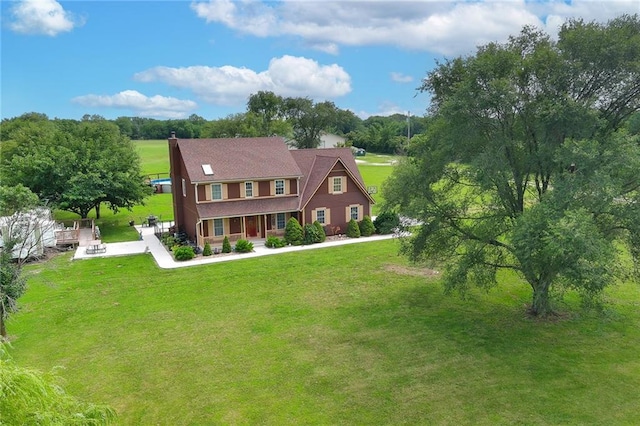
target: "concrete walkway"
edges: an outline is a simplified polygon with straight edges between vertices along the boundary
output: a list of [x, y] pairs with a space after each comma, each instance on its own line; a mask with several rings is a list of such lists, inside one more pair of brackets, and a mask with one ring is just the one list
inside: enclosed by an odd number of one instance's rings
[[264, 240], [252, 241], [254, 245], [254, 252], [238, 254], [239, 253], [213, 255], [205, 257], [199, 256], [193, 260], [176, 262], [171, 254], [153, 233], [154, 227], [146, 227], [136, 226], [136, 230], [141, 234], [142, 240], [129, 242], [113, 243], [106, 243], [106, 253], [86, 254], [86, 247], [78, 247], [73, 259], [86, 259], [104, 257], [124, 256], [136, 254], [151, 253], [160, 268], [167, 269], [193, 266], [271, 255], [342, 245], [384, 240], [393, 238], [393, 235], [376, 235], [368, 237], [339, 239], [316, 244], [300, 246], [291, 246], [275, 249], [264, 247]]

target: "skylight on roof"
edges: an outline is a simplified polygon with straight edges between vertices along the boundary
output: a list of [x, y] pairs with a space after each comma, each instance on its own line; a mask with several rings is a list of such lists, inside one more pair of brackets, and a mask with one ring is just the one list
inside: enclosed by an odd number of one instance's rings
[[205, 175], [212, 175], [214, 174], [212, 168], [210, 164], [202, 164], [202, 168]]

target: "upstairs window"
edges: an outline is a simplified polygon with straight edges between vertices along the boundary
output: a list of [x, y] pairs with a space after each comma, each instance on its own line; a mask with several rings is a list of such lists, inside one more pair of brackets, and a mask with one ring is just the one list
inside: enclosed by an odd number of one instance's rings
[[275, 183], [275, 194], [278, 195], [284, 195], [285, 193], [285, 184], [284, 180], [276, 180]]
[[187, 190], [186, 181], [183, 177], [183, 179], [181, 179], [182, 187], [182, 191], [183, 197], [186, 197], [187, 195]]
[[341, 193], [343, 192], [342, 177], [333, 177], [333, 193]]
[[253, 182], [245, 182], [245, 196], [246, 198], [250, 198], [253, 197]]
[[222, 200], [222, 185], [220, 184], [212, 184], [211, 189], [212, 196], [212, 200]]

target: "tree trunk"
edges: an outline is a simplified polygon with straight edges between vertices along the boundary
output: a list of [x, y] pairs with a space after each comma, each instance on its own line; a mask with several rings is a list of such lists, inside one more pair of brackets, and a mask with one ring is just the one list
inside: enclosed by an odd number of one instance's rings
[[531, 309], [531, 313], [536, 316], [544, 317], [552, 313], [549, 297], [549, 291], [550, 283], [541, 283], [539, 282], [534, 285], [532, 284], [533, 291], [533, 295]]
[[100, 203], [99, 203], [98, 204], [97, 203], [95, 207], [96, 215], [96, 219], [100, 219]]
[[0, 339], [0, 340], [5, 339], [7, 338], [7, 334], [6, 329], [4, 317], [3, 319], [1, 314], [0, 316], [0, 337], [3, 339]]

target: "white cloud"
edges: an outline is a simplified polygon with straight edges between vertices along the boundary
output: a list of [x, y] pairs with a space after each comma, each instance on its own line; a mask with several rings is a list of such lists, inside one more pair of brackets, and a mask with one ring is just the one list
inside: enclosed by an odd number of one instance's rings
[[23, 0], [12, 7], [11, 12], [13, 20], [8, 24], [12, 30], [19, 33], [55, 36], [62, 32], [67, 32], [72, 30], [75, 26], [82, 25], [82, 21], [76, 20], [70, 13], [65, 11], [61, 5], [55, 0]]
[[368, 118], [372, 116], [390, 116], [396, 114], [406, 115], [410, 113], [406, 110], [404, 110], [394, 103], [389, 101], [383, 103], [378, 106], [377, 111], [373, 112], [363, 111], [353, 112], [362, 119]]
[[395, 82], [404, 83], [408, 83], [413, 81], [414, 80], [412, 76], [407, 75], [397, 72], [391, 72], [390, 75], [391, 79]]
[[320, 65], [317, 61], [301, 57], [286, 56], [271, 59], [267, 70], [259, 72], [243, 67], [224, 66], [220, 67], [196, 66], [177, 68], [159, 66], [135, 74], [134, 79], [141, 82], [151, 82], [160, 81], [175, 87], [188, 89], [207, 102], [222, 105], [235, 105], [245, 103], [250, 94], [261, 90], [270, 91], [282, 96], [309, 97], [316, 99], [332, 99], [351, 92], [351, 78], [345, 70], [336, 64], [328, 65]]
[[522, 0], [500, 1], [373, 1], [302, 1], [291, 0], [265, 3], [254, 0], [233, 1], [229, 0], [194, 1], [191, 5], [198, 17], [205, 19], [207, 23], [218, 23], [242, 33], [261, 37], [274, 36], [294, 36], [302, 38], [307, 46], [334, 54], [338, 52], [339, 46], [388, 45], [409, 49], [429, 51], [445, 55], [454, 55], [472, 53], [476, 47], [491, 41], [506, 41], [508, 36], [517, 34], [524, 25], [533, 25], [541, 28], [553, 35], [558, 29], [558, 24], [571, 17], [581, 17], [587, 20], [605, 21], [624, 13], [635, 13], [639, 11], [638, 0], [599, 1], [587, 0], [574, 0], [568, 4], [561, 0], [552, 0], [541, 2]]
[[168, 118], [182, 118], [187, 117], [188, 113], [196, 109], [198, 105], [194, 102], [190, 100], [182, 100], [172, 97], [156, 96], [148, 97], [134, 90], [126, 90], [114, 95], [99, 95], [91, 94], [73, 98], [72, 102], [89, 107], [107, 107], [133, 110], [138, 116]]

